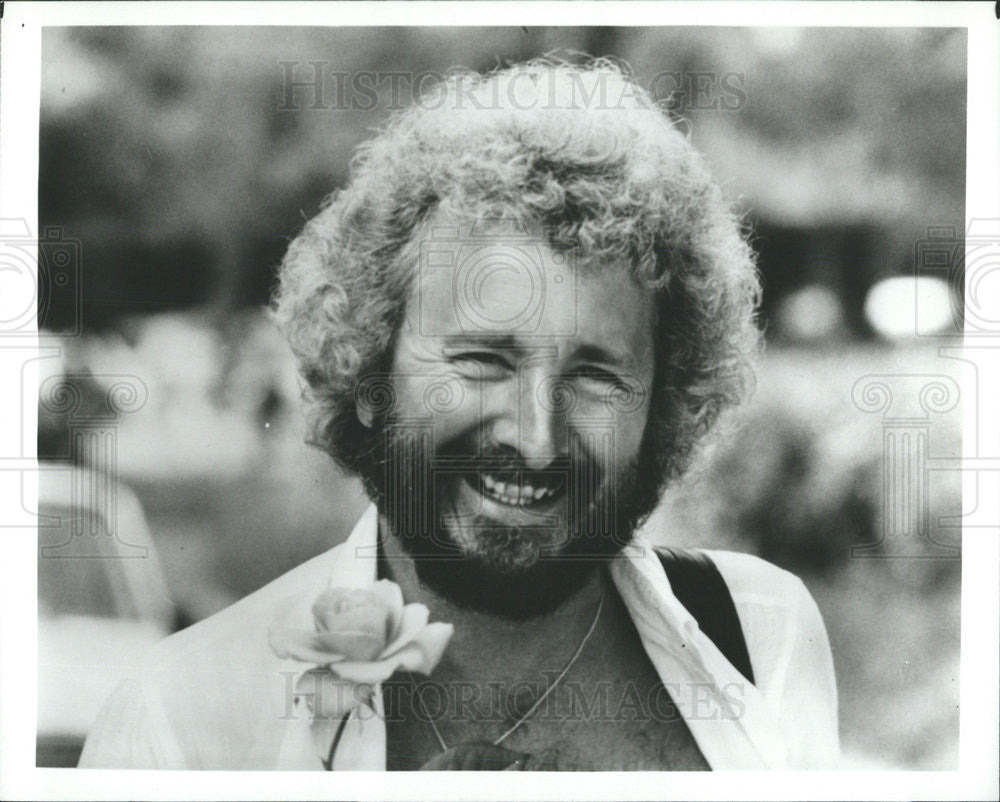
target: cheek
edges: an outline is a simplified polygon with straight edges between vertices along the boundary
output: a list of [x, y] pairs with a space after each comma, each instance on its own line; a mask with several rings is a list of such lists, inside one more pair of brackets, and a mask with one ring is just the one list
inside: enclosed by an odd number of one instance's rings
[[430, 429], [433, 433], [435, 447], [463, 433], [475, 429], [482, 417], [482, 400], [479, 394], [458, 378], [451, 376], [442, 375], [431, 377], [405, 377], [397, 381], [395, 418], [397, 422], [412, 421], [414, 426]]
[[577, 440], [592, 460], [606, 469], [619, 468], [626, 466], [638, 456], [642, 443], [649, 411], [649, 406], [644, 404], [641, 408], [618, 414], [612, 419], [596, 424], [592, 421], [578, 420], [571, 423]]
[[644, 408], [638, 411], [624, 415], [619, 420], [616, 428], [617, 438], [617, 463], [624, 464], [629, 462], [638, 456], [645, 430], [645, 426], [648, 415], [648, 409]]
[[638, 457], [640, 451], [644, 442], [650, 415], [650, 410], [647, 406], [642, 412], [641, 415], [637, 415], [634, 423], [632, 445], [632, 449], [630, 453], [630, 459]]

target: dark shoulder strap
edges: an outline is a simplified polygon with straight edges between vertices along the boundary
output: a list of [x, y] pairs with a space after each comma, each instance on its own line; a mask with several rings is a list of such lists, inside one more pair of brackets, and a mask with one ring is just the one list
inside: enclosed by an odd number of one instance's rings
[[656, 551], [663, 565], [675, 596], [697, 621], [700, 628], [741, 674], [753, 684], [754, 676], [745, 640], [734, 603], [724, 580], [717, 567], [709, 557], [700, 551], [657, 547]]

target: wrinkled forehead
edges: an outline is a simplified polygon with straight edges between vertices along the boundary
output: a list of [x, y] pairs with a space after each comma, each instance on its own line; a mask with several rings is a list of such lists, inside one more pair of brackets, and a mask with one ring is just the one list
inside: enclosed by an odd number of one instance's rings
[[505, 342], [530, 350], [535, 346], [554, 346], [557, 353], [571, 353], [582, 348], [597, 352], [620, 354], [619, 363], [642, 361], [651, 349], [655, 312], [652, 291], [638, 285], [626, 264], [584, 265], [577, 248], [554, 244], [540, 224], [513, 219], [459, 222], [441, 216], [424, 226], [413, 253], [415, 268], [406, 316], [406, 329], [410, 334], [450, 342], [462, 341]]
[[509, 277], [527, 272], [535, 274], [543, 261], [536, 255], [549, 250], [554, 256], [553, 262], [582, 275], [613, 271], [619, 280], [629, 280], [638, 283], [634, 267], [617, 254], [609, 255], [607, 248], [600, 251], [590, 249], [569, 232], [569, 226], [544, 224], [534, 215], [525, 209], [484, 202], [466, 209], [446, 200], [434, 209], [415, 227], [407, 244], [401, 249], [399, 261], [412, 277], [434, 260], [468, 269], [478, 265], [505, 265]]

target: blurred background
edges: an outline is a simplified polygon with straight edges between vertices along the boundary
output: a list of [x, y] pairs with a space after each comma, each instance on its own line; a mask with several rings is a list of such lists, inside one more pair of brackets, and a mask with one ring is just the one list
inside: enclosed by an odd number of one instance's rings
[[[652, 526], [669, 543], [751, 551], [801, 575], [819, 603], [831, 635], [841, 697], [841, 728], [846, 768], [957, 768], [961, 481], [952, 462], [961, 455], [961, 423], [955, 403], [963, 364], [938, 352], [960, 333], [966, 124], [966, 33], [951, 29], [521, 28], [457, 29], [102, 28], [44, 30], [40, 145], [41, 323], [50, 335], [42, 351], [38, 446], [44, 469], [40, 494], [39, 765], [75, 765], [83, 735], [115, 680], [158, 638], [210, 615], [345, 537], [366, 503], [358, 485], [305, 445], [291, 355], [263, 312], [286, 245], [331, 190], [346, 184], [352, 150], [420, 85], [454, 65], [483, 70], [546, 53], [623, 58], [706, 155], [724, 190], [746, 216], [764, 278], [767, 348], [754, 400], [738, 413], [689, 479], [669, 493]], [[907, 494], [886, 491], [898, 475], [910, 475]]]

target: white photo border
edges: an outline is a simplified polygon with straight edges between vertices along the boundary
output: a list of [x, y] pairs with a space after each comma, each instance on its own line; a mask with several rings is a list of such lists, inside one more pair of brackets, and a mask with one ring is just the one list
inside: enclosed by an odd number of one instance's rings
[[[366, 799], [584, 799], [670, 798], [683, 799], [995, 799], [997, 795], [1000, 626], [999, 530], [980, 528], [963, 532], [960, 769], [946, 772], [794, 772], [510, 774], [485, 780], [463, 774], [427, 773], [418, 781], [404, 773], [342, 773], [335, 781], [324, 773], [121, 771], [35, 768], [37, 619], [37, 531], [32, 527], [4, 529], [0, 580], [0, 799], [175, 799], [179, 798]], [[159, 2], [8, 3], [0, 27], [0, 218], [21, 218], [37, 231], [41, 32], [44, 26], [69, 25], [459, 26], [503, 24], [548, 25], [887, 27], [963, 27], [969, 33], [966, 218], [1000, 218], [1000, 28], [991, 3], [747, 2], [458, 2], [221, 3]], [[0, 478], [7, 470], [25, 477], [27, 498], [38, 495], [34, 440], [24, 435], [37, 429], [36, 408], [22, 408], [19, 386], [38, 386], [32, 339], [11, 343], [0, 339], [2, 441], [23, 444], [18, 460], [0, 459]], [[983, 402], [1000, 399], [1000, 376], [982, 372], [976, 394], [964, 392], [967, 413], [1000, 406]], [[997, 444], [969, 442], [978, 432], [966, 428], [965, 457], [997, 451]], [[0, 481], [0, 510], [22, 501], [11, 497], [11, 482]], [[1000, 471], [992, 480], [990, 504], [1000, 499]], [[993, 297], [990, 319], [1000, 321], [1000, 297]], [[1000, 348], [1000, 336], [976, 344]]]

